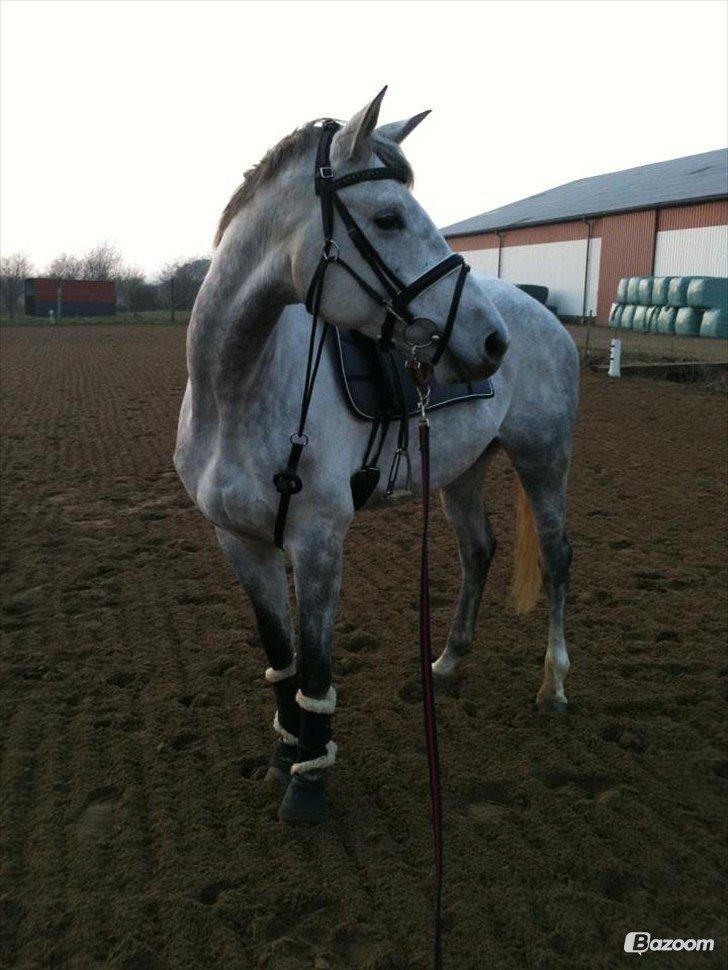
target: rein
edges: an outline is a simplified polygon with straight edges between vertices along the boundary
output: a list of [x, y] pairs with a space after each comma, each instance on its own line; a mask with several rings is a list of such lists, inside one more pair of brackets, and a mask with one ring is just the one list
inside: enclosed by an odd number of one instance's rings
[[428, 382], [431, 371], [431, 367], [417, 358], [417, 348], [413, 348], [413, 353], [406, 366], [409, 373], [417, 388], [420, 406], [420, 416], [418, 429], [421, 460], [422, 498], [422, 536], [421, 543], [419, 631], [420, 665], [423, 700], [423, 710], [428, 764], [434, 847], [435, 877], [434, 960], [435, 970], [442, 970], [442, 946], [443, 838], [441, 781], [432, 667], [428, 543], [430, 496], [430, 459], [429, 422], [426, 411], [430, 391]]

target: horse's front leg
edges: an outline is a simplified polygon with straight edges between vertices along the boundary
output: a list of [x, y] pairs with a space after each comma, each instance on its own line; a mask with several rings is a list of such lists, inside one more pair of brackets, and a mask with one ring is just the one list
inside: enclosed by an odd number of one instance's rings
[[340, 587], [344, 530], [318, 520], [316, 524], [309, 522], [305, 535], [297, 535], [287, 542], [292, 557], [299, 614], [299, 670], [300, 686], [295, 698], [300, 712], [297, 758], [291, 770], [291, 780], [279, 811], [281, 821], [319, 823], [327, 820], [328, 812], [324, 784], [325, 771], [334, 763], [337, 748], [331, 733], [331, 719], [336, 703], [336, 693], [332, 683], [332, 639]]
[[238, 580], [247, 592], [255, 613], [259, 632], [269, 665], [264, 678], [275, 694], [276, 708], [273, 726], [279, 737], [272, 754], [268, 776], [284, 785], [288, 784], [291, 766], [295, 763], [300, 723], [300, 713], [295, 698], [299, 686], [289, 604], [288, 587], [283, 553], [269, 541], [242, 540], [217, 527], [216, 533], [221, 546], [229, 559]]

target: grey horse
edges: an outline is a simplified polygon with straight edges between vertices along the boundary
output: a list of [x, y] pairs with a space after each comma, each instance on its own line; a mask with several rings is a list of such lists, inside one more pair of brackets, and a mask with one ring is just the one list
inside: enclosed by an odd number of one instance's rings
[[[312, 188], [320, 126], [314, 121], [285, 138], [246, 177], [221, 216], [212, 263], [193, 310], [187, 338], [188, 382], [181, 409], [174, 462], [180, 478], [199, 510], [214, 524], [219, 541], [251, 601], [269, 664], [264, 677], [275, 693], [275, 744], [269, 774], [287, 785], [279, 815], [284, 822], [323, 822], [328, 815], [323, 778], [337, 755], [330, 728], [337, 697], [332, 682], [332, 638], [340, 587], [343, 541], [354, 512], [349, 478], [361, 463], [370, 427], [350, 413], [341, 393], [332, 346], [325, 349], [305, 429], [310, 438], [298, 468], [305, 487], [292, 501], [285, 532], [285, 555], [272, 541], [279, 497], [271, 478], [285, 465], [301, 402], [310, 318], [302, 303], [323, 244], [318, 200]], [[451, 340], [435, 371], [440, 382], [450, 383], [492, 375], [495, 395], [431, 413], [431, 479], [458, 538], [463, 579], [454, 620], [444, 651], [433, 666], [437, 678], [451, 678], [461, 657], [469, 650], [495, 541], [484, 507], [484, 484], [489, 458], [498, 447], [509, 454], [518, 476], [514, 603], [521, 612], [533, 607], [544, 579], [550, 602], [550, 625], [543, 680], [537, 699], [542, 709], [565, 710], [564, 679], [570, 666], [564, 636], [564, 603], [571, 553], [565, 533], [565, 494], [578, 392], [578, 357], [572, 339], [549, 311], [511, 284], [468, 274]], [[449, 246], [405, 185], [389, 179], [362, 183], [344, 189], [346, 204], [381, 256], [406, 283], [449, 254]], [[382, 93], [338, 130], [330, 152], [335, 174], [381, 165], [384, 158], [406, 166], [399, 144], [425, 115], [377, 127]], [[378, 336], [384, 312], [346, 273], [333, 269], [327, 274], [321, 315], [334, 326]], [[415, 313], [444, 324], [452, 294], [452, 279], [447, 276], [416, 298]], [[376, 289], [377, 281], [339, 225], [334, 232], [343, 257]], [[285, 557], [292, 563], [298, 612], [297, 643], [289, 607]], [[388, 468], [396, 445], [391, 432], [381, 455], [381, 467]], [[364, 508], [386, 504], [383, 481]], [[413, 467], [411, 494], [420, 492], [419, 472]], [[394, 341], [403, 345], [403, 331], [397, 328]]]

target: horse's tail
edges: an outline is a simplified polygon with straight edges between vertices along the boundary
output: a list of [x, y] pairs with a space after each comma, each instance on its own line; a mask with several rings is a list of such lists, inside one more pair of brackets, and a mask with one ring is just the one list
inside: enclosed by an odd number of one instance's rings
[[514, 574], [511, 593], [511, 599], [516, 613], [526, 613], [534, 608], [538, 599], [542, 584], [542, 577], [539, 558], [539, 545], [533, 512], [520, 479], [516, 474], [516, 536], [514, 552]]

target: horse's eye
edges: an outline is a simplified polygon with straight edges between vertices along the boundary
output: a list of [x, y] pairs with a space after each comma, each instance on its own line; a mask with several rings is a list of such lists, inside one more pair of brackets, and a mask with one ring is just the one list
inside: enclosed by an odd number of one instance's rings
[[377, 227], [383, 230], [400, 230], [404, 228], [404, 222], [400, 214], [395, 212], [383, 212], [374, 217], [374, 222]]

